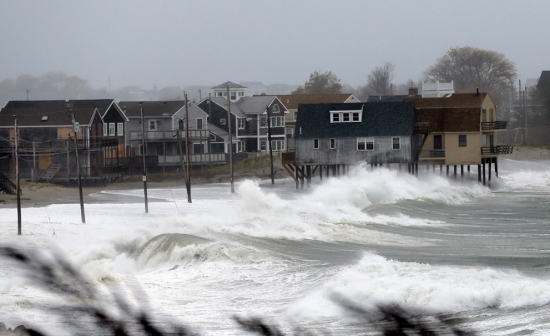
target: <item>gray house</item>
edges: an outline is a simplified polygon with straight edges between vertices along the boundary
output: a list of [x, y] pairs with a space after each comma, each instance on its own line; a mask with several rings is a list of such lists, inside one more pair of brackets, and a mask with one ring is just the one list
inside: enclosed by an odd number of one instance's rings
[[296, 148], [292, 158], [283, 158], [283, 163], [289, 172], [297, 179], [301, 173], [310, 179], [312, 170], [327, 168], [327, 175], [330, 167], [334, 173], [342, 167], [353, 165], [364, 162], [370, 164], [411, 163], [416, 161], [422, 140], [421, 136], [415, 132], [415, 123], [414, 104], [410, 102], [382, 102], [378, 103], [348, 103], [326, 104], [303, 104], [299, 106], [295, 131], [295, 144]]
[[184, 101], [147, 101], [143, 102], [123, 101], [118, 104], [125, 112], [129, 120], [126, 129], [126, 144], [130, 157], [134, 157], [137, 163], [141, 163], [142, 147], [142, 135], [141, 114], [143, 113], [145, 136], [145, 154], [148, 166], [152, 167], [159, 166], [164, 171], [166, 167], [179, 167], [181, 163], [181, 153], [187, 153], [187, 145], [185, 141], [186, 131], [186, 125], [189, 125], [189, 143], [190, 161], [192, 165], [217, 164], [226, 163], [226, 155], [223, 150], [225, 141], [223, 137], [223, 132], [213, 133], [209, 130], [207, 114], [193, 103], [189, 102], [187, 107], [189, 118], [188, 123], [185, 119], [186, 110]]

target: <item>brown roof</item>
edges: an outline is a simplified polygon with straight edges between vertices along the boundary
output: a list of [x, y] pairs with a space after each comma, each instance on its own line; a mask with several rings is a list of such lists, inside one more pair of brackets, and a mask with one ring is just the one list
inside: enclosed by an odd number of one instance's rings
[[429, 128], [430, 132], [480, 132], [480, 108], [428, 108], [426, 109], [416, 109], [416, 122], [430, 122]]
[[414, 102], [417, 109], [426, 108], [466, 108], [475, 107], [480, 108], [484, 99], [489, 95], [486, 93], [454, 93], [448, 97], [426, 98], [405, 98], [404, 101], [410, 101]]
[[300, 94], [280, 95], [276, 95], [283, 104], [287, 109], [298, 109], [298, 105], [301, 104], [329, 103], [343, 103], [353, 95], [349, 93], [347, 94]]

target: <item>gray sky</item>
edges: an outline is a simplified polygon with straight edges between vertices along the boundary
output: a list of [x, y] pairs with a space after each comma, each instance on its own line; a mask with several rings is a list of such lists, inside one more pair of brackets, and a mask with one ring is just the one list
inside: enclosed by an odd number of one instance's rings
[[87, 79], [94, 89], [108, 88], [110, 77], [112, 89], [133, 84], [148, 89], [157, 86], [215, 85], [227, 81], [260, 81], [266, 84], [280, 83], [303, 84], [314, 70], [332, 71], [345, 83], [353, 86], [364, 85], [369, 71], [390, 60], [396, 65], [394, 83], [419, 79], [427, 68], [452, 47], [466, 45], [500, 52], [515, 63], [521, 79], [539, 77], [541, 70], [550, 70], [550, 0], [533, 1], [480, 0], [470, 1], [411, 1], [291, 0], [249, 1], [233, 0], [145, 1], [82, 1], [0, 0], [0, 80], [24, 74], [39, 76], [50, 71], [60, 71]]

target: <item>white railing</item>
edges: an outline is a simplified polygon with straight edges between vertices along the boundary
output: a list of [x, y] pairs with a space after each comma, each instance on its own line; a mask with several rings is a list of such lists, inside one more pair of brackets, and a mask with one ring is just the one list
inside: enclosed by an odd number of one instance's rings
[[[146, 131], [146, 140], [165, 139], [177, 139], [177, 131]], [[193, 139], [208, 139], [210, 136], [210, 130], [189, 130], [189, 137]], [[130, 140], [141, 140], [141, 132], [130, 132]], [[185, 131], [180, 131], [180, 135], [182, 139], [185, 138]]]
[[423, 97], [427, 95], [430, 96], [434, 96], [439, 97], [446, 94], [450, 94], [454, 93], [454, 84], [452, 80], [450, 83], [442, 83], [438, 81], [434, 83], [428, 82], [423, 82], [422, 85], [422, 95]]
[[[216, 153], [212, 154], [190, 154], [190, 163], [226, 163], [226, 154], [222, 153]], [[158, 161], [159, 165], [181, 164], [180, 155], [172, 156], [174, 155], [166, 156], [162, 156], [158, 155]], [[184, 163], [187, 163], [185, 154], [183, 158]]]

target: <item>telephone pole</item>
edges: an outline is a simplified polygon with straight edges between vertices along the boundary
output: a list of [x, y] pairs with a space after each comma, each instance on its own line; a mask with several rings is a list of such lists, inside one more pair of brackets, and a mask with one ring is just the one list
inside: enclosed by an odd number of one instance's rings
[[83, 196], [81, 178], [81, 173], [79, 161], [78, 147], [77, 138], [78, 127], [78, 123], [76, 123], [72, 110], [70, 111], [73, 125], [74, 135], [74, 141], [75, 151], [76, 161], [77, 171], [78, 181], [79, 193], [80, 201], [81, 215], [81, 219], [82, 223], [86, 223], [85, 218], [85, 213], [84, 209]]
[[145, 152], [145, 139], [146, 135], [145, 133], [144, 118], [143, 111], [142, 102], [139, 102], [141, 119], [142, 137], [142, 154], [143, 172], [143, 176], [142, 176], [144, 191], [145, 212], [148, 213], [147, 187], [146, 169]]
[[229, 158], [230, 172], [230, 176], [231, 192], [234, 193], [233, 167], [233, 158], [232, 139], [232, 135], [231, 114], [231, 110], [230, 91], [230, 87], [228, 83], [227, 86], [227, 90], [228, 112], [228, 116], [227, 121], [228, 125], [229, 141]]
[[187, 168], [186, 173], [187, 176], [186, 183], [188, 198], [188, 203], [192, 203], [191, 196], [191, 185], [190, 162], [190, 156], [189, 133], [189, 123], [188, 104], [187, 95], [185, 92], [184, 96], [185, 100], [185, 113], [186, 113], [185, 117], [186, 145], [186, 157], [187, 161], [186, 164]]
[[14, 138], [15, 153], [16, 184], [17, 204], [18, 226], [18, 235], [22, 235], [21, 220], [21, 206], [20, 175], [19, 170], [18, 147], [18, 141], [19, 141], [17, 125], [17, 120], [14, 114]]

